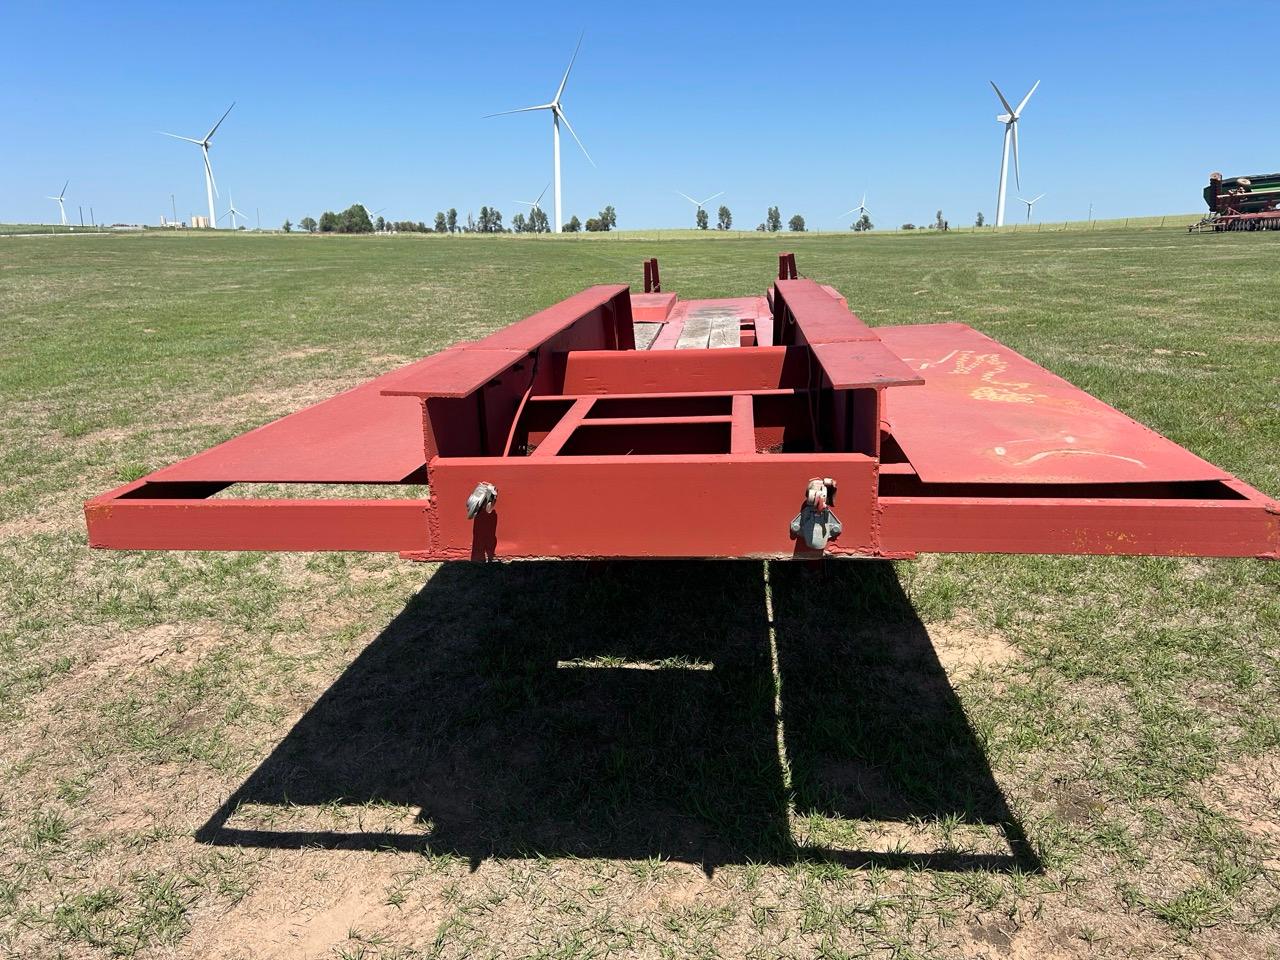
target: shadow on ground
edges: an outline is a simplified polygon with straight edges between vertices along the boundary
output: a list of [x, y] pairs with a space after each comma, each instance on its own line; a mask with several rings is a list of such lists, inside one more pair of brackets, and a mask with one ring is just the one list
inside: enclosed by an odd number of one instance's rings
[[[954, 815], [998, 831], [1008, 855], [906, 854], [801, 848], [792, 839], [775, 712], [775, 681], [761, 562], [445, 564], [197, 833], [197, 840], [220, 845], [427, 850], [481, 859], [538, 855], [636, 859], [658, 857], [697, 863], [710, 870], [721, 864], [826, 859], [853, 865], [955, 869], [1038, 870], [1037, 862], [997, 785], [929, 639], [888, 563], [770, 564], [785, 744], [796, 812], [865, 821], [940, 820]], [[240, 810], [370, 802], [421, 809], [415, 830], [378, 832], [240, 827]]]

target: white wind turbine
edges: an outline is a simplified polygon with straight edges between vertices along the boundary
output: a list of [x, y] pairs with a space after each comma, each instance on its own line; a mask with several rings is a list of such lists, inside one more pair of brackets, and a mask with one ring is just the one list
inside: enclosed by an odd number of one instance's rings
[[690, 196], [680, 191], [675, 191], [681, 196], [690, 202], [694, 204], [697, 210], [702, 210], [706, 204], [723, 195], [724, 190], [702, 200], [697, 200]]
[[517, 113], [550, 110], [553, 118], [554, 204], [555, 221], [552, 225], [553, 232], [557, 233], [561, 232], [563, 219], [562, 201], [560, 150], [560, 125], [562, 121], [588, 160], [594, 166], [594, 162], [573, 129], [561, 105], [561, 98], [582, 41], [581, 34], [578, 43], [560, 84], [553, 99], [547, 103], [486, 115], [486, 118]]
[[1042, 193], [1031, 199], [1028, 200], [1019, 196], [1017, 199], [1027, 205], [1027, 222], [1030, 223], [1034, 205], [1036, 203], [1046, 195]]
[[215, 226], [218, 219], [215, 210], [214, 199], [217, 191], [209, 157], [209, 149], [212, 137], [222, 122], [235, 106], [235, 101], [202, 139], [198, 140], [163, 132], [162, 135], [196, 144], [201, 148], [205, 172], [210, 225]]
[[59, 195], [46, 197], [48, 199], [57, 202], [60, 212], [60, 221], [61, 225], [68, 225], [64, 204], [65, 192], [69, 183], [69, 178], [65, 183]]
[[866, 193], [864, 191], [859, 205], [841, 214], [840, 219], [842, 220], [852, 214], [857, 212], [859, 221], [863, 215], [869, 215], [870, 211], [865, 205]]
[[239, 217], [247, 222], [247, 216], [236, 208], [233, 198], [229, 198], [229, 207], [226, 213], [219, 219], [230, 217], [231, 228], [233, 231], [238, 229], [236, 217]]
[[1005, 124], [996, 215], [996, 226], [1003, 226], [1006, 197], [1008, 163], [1011, 140], [1014, 163], [1015, 179], [1020, 188], [1020, 176], [1017, 126], [1022, 112], [1032, 95], [1038, 87], [1040, 80], [1037, 81], [1016, 108], [1011, 107], [999, 88], [990, 80], [992, 86], [1007, 112], [996, 117], [997, 121]]
[[548, 183], [535, 201], [519, 200], [513, 202], [530, 207], [530, 211], [531, 217], [534, 210], [541, 212], [540, 203], [547, 190], [552, 185]]

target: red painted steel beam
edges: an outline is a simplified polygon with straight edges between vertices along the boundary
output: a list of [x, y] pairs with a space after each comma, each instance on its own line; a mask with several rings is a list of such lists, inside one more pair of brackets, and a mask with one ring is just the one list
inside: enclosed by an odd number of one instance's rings
[[130, 495], [147, 492], [143, 480], [87, 501], [85, 511], [91, 547], [139, 550], [219, 550], [407, 552], [429, 550], [428, 501], [379, 499], [299, 500], [172, 499]]
[[[845, 530], [829, 549], [828, 554], [874, 556], [875, 461], [855, 454], [831, 455], [734, 453], [721, 456], [575, 457], [436, 460], [429, 475], [433, 504], [432, 549], [420, 559], [675, 557], [710, 558], [819, 556], [789, 537], [788, 524], [802, 505], [807, 484], [814, 476], [829, 476], [838, 481], [837, 511]], [[493, 483], [500, 493], [493, 512], [468, 521], [463, 508], [467, 497], [479, 482]]]
[[1262, 498], [1239, 501], [1143, 499], [1085, 500], [1066, 498], [935, 497], [923, 498], [886, 496], [880, 498], [880, 549], [888, 555], [897, 551], [955, 553], [1077, 554], [1280, 558], [1280, 517], [1276, 505]]
[[554, 392], [566, 394], [622, 394], [729, 393], [805, 386], [809, 377], [809, 365], [804, 350], [782, 347], [756, 347], [716, 350], [656, 350], [629, 352], [605, 351], [575, 351], [566, 358], [563, 381]]

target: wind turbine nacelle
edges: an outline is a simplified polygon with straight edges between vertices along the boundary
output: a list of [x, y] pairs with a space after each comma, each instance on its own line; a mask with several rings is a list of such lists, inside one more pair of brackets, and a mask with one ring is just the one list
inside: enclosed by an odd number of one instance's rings
[[1014, 118], [1009, 114], [1001, 114], [996, 117], [997, 122], [1004, 124], [1010, 123]]

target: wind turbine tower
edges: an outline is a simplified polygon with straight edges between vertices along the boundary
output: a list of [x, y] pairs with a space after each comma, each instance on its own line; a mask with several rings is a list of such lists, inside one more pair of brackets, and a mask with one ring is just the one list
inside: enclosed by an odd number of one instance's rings
[[1021, 114], [1041, 81], [1037, 81], [1016, 108], [1011, 107], [999, 88], [991, 81], [992, 86], [1007, 112], [996, 117], [997, 121], [1005, 125], [1004, 133], [996, 214], [996, 226], [1003, 226], [1006, 201], [1008, 163], [1011, 145], [1014, 164], [1015, 180], [1020, 189], [1020, 172], [1018, 142], [1018, 124]]
[[870, 211], [865, 205], [866, 192], [864, 191], [859, 205], [843, 213], [840, 218], [842, 220], [851, 214], [858, 213], [858, 218], [860, 221], [863, 215], [869, 215]]
[[229, 198], [229, 207], [226, 213], [223, 214], [223, 218], [230, 217], [231, 230], [238, 230], [237, 217], [247, 222], [247, 216], [236, 208], [233, 198]]
[[59, 195], [46, 197], [48, 199], [57, 202], [60, 212], [60, 223], [64, 226], [68, 225], [64, 204], [65, 192], [69, 183], [69, 178], [65, 183]]
[[535, 201], [519, 200], [514, 201], [515, 203], [530, 207], [530, 216], [533, 216], [534, 211], [542, 212], [540, 205], [541, 201], [547, 190], [552, 185], [548, 183]]
[[201, 148], [205, 173], [210, 226], [215, 226], [218, 219], [215, 208], [214, 200], [217, 190], [209, 157], [209, 151], [212, 137], [223, 121], [235, 106], [235, 101], [202, 139], [198, 140], [169, 133], [162, 132], [163, 135], [195, 144]]
[[1036, 203], [1046, 195], [1042, 193], [1029, 200], [1018, 196], [1019, 201], [1023, 202], [1027, 207], [1027, 222], [1030, 223], [1035, 202]]
[[581, 33], [579, 40], [571, 59], [553, 99], [546, 103], [487, 115], [486, 118], [517, 113], [550, 110], [553, 120], [554, 209], [555, 218], [552, 228], [555, 233], [561, 232], [563, 222], [560, 147], [560, 124], [563, 123], [578, 144], [588, 161], [595, 165], [587, 150], [573, 129], [560, 102], [582, 41]]

